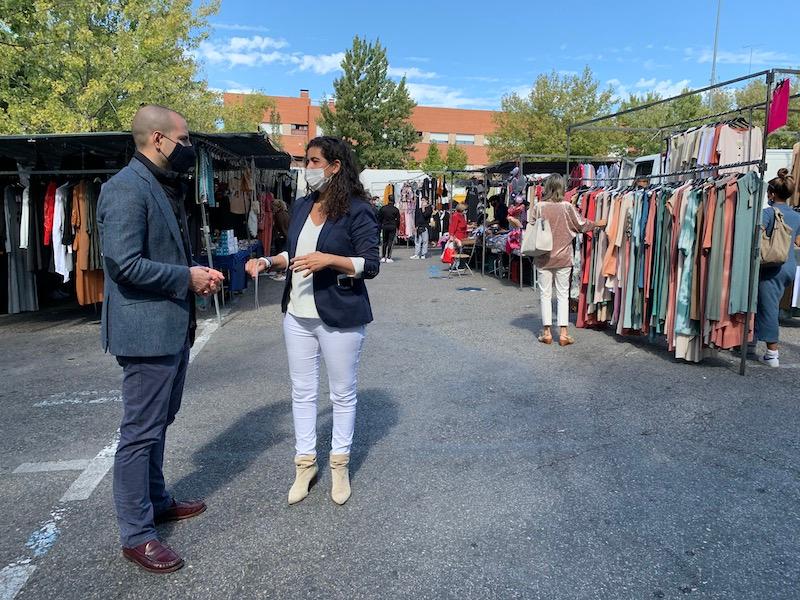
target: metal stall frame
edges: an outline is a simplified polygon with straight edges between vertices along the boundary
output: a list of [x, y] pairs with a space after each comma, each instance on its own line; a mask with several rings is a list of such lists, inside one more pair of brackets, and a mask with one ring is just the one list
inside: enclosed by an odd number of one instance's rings
[[[757, 165], [760, 176], [758, 190], [758, 206], [761, 207], [767, 166], [766, 162], [768, 137], [768, 120], [776, 77], [780, 75], [800, 77], [800, 70], [777, 68], [763, 71], [710, 85], [706, 87], [655, 101], [611, 114], [568, 125], [566, 139], [567, 161], [566, 178], [570, 177], [569, 163], [571, 155], [572, 133], [579, 130], [632, 131], [651, 130], [659, 133], [668, 132], [693, 123], [702, 123], [720, 117], [749, 111], [751, 125], [753, 121], [752, 116], [754, 110], [764, 110], [764, 119], [762, 135], [762, 154], [760, 159], [728, 165], [705, 166], [701, 168], [672, 172], [663, 172], [655, 176], [647, 176], [650, 179], [670, 177], [695, 173], [706, 173], [718, 169]], [[763, 78], [766, 85], [766, 96], [764, 102], [734, 109], [656, 128], [632, 128], [621, 126], [596, 126], [595, 124], [685, 98], [728, 87], [741, 82], [757, 80]], [[759, 269], [761, 220], [761, 210], [755, 210], [754, 216], [752, 246], [748, 282], [748, 296], [751, 300], [748, 305], [745, 321], [742, 325], [743, 333], [739, 371], [740, 375], [746, 375], [747, 343], [750, 332], [750, 324], [754, 314], [753, 298]], [[800, 94], [794, 94], [790, 98], [799, 98]], [[626, 180], [636, 180], [642, 177], [633, 177]]]

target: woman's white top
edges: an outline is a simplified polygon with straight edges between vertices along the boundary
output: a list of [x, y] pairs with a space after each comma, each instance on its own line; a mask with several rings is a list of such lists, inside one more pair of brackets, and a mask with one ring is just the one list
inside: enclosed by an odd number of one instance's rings
[[[313, 285], [313, 274], [303, 278], [303, 272], [290, 271], [292, 280], [289, 300], [287, 311], [294, 316], [300, 318], [320, 319], [315, 303]], [[316, 251], [319, 237], [325, 222], [315, 225], [309, 215], [299, 235], [295, 252], [295, 257], [301, 257]], [[359, 278], [363, 273], [365, 260], [360, 257], [350, 257], [355, 273], [354, 277]], [[288, 251], [281, 254], [288, 264], [289, 258]]]

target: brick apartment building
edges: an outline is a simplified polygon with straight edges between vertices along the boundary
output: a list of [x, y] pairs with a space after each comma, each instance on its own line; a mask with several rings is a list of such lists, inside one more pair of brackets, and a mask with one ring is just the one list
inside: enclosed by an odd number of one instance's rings
[[[443, 157], [447, 150], [446, 145], [459, 145], [466, 151], [469, 166], [484, 166], [489, 164], [487, 136], [494, 131], [493, 111], [417, 106], [412, 114], [411, 121], [417, 131], [419, 139], [414, 152], [414, 158], [420, 162], [424, 159], [431, 143], [442, 144], [441, 151]], [[320, 114], [320, 107], [311, 101], [308, 90], [301, 90], [299, 97], [274, 97], [281, 120], [281, 141], [284, 149], [295, 157], [301, 158], [304, 154], [306, 145], [310, 139], [322, 133], [321, 129], [317, 124]], [[224, 102], [234, 101], [240, 95], [225, 93]]]

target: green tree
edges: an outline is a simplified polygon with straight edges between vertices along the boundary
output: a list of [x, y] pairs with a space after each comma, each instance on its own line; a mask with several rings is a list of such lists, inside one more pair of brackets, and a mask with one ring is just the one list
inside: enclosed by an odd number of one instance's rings
[[[514, 92], [502, 99], [501, 111], [495, 116], [496, 132], [489, 136], [491, 145], [490, 156], [493, 160], [508, 160], [523, 154], [563, 154], [566, 149], [566, 129], [568, 124], [592, 118], [610, 112], [613, 106], [613, 95], [611, 89], [601, 90], [588, 65], [580, 75], [561, 75], [555, 71], [538, 76], [528, 96], [523, 97]], [[606, 154], [609, 136], [604, 134], [576, 132], [572, 139], [572, 152], [576, 154]]]
[[208, 17], [218, 11], [218, 0], [205, 1], [194, 10], [192, 0], [69, 0], [0, 0], [0, 133], [71, 132], [129, 129], [133, 115], [142, 103], [157, 103], [167, 105], [185, 114], [192, 129], [206, 131], [215, 129], [221, 106], [218, 96], [210, 91], [200, 76], [194, 53], [208, 32]]
[[[764, 107], [766, 102], [767, 90], [766, 82], [761, 78], [751, 81], [744, 87], [734, 91], [735, 107], [745, 109], [740, 113], [754, 125], [763, 127], [765, 120], [765, 109], [748, 109], [757, 105]], [[800, 131], [800, 114], [791, 112], [790, 111], [787, 126], [773, 132], [768, 138], [768, 148], [792, 148], [793, 144], [797, 142], [797, 136], [793, 132]], [[795, 78], [791, 83], [791, 88], [794, 92], [800, 85], [800, 78]]]
[[406, 164], [417, 140], [415, 129], [409, 120], [415, 105], [408, 92], [405, 77], [398, 84], [388, 77], [388, 61], [385, 48], [377, 41], [373, 43], [356, 36], [342, 63], [343, 75], [334, 81], [335, 106], [332, 110], [327, 101], [322, 103], [319, 124], [327, 134], [346, 138], [352, 143], [362, 166], [376, 168], [400, 168]]
[[420, 165], [420, 169], [427, 172], [443, 171], [446, 167], [446, 162], [442, 159], [438, 144], [434, 143], [430, 143], [428, 148], [427, 155]]
[[[621, 116], [608, 124], [623, 127], [650, 129], [652, 131], [640, 131], [622, 132], [611, 135], [611, 147], [609, 151], [625, 155], [637, 156], [660, 153], [664, 150], [664, 139], [671, 130], [668, 126], [699, 118], [708, 113], [700, 95], [692, 95]], [[620, 103], [619, 110], [621, 111], [652, 103], [662, 99], [659, 94], [652, 92], [642, 96], [633, 95]], [[692, 125], [679, 126], [684, 130]]]
[[227, 95], [222, 112], [223, 130], [229, 132], [249, 132], [260, 131], [264, 125], [273, 143], [280, 146], [280, 115], [277, 110], [277, 106], [275, 100], [260, 91], [248, 94]]
[[445, 159], [446, 168], [452, 170], [462, 170], [467, 166], [468, 160], [468, 155], [464, 149], [457, 145], [448, 146], [448, 148]]

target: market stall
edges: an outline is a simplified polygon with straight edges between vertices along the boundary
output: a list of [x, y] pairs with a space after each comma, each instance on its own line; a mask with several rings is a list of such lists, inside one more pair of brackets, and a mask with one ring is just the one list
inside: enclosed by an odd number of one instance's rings
[[[129, 163], [136, 149], [131, 135], [125, 132], [0, 136], [0, 199], [3, 203], [0, 233], [0, 312], [16, 313], [39, 310], [43, 306], [56, 305], [77, 300], [78, 305], [98, 307], [103, 299], [103, 275], [101, 249], [95, 216], [101, 185], [110, 177]], [[282, 178], [281, 187], [285, 190], [290, 157], [274, 148], [262, 134], [213, 134], [191, 133], [192, 141], [206, 161], [206, 176], [213, 167], [242, 170], [247, 169], [256, 174], [250, 200], [242, 198], [246, 211], [236, 217], [246, 224], [255, 204], [261, 205], [257, 174], [270, 173], [263, 181], [273, 183]], [[207, 212], [209, 182], [214, 190], [214, 174], [202, 187], [199, 167], [193, 183], [189, 186], [187, 204], [193, 247], [212, 250], [214, 244], [202, 242], [210, 231]], [[233, 211], [217, 206], [219, 219], [232, 219]], [[257, 214], [255, 235], [246, 237], [259, 238]]]
[[[590, 233], [576, 248], [573, 287], [578, 293], [578, 326], [612, 326], [617, 334], [634, 333], [665, 337], [670, 351], [678, 358], [696, 363], [721, 350], [741, 350], [740, 374], [746, 373], [746, 345], [752, 338], [759, 270], [759, 249], [767, 141], [774, 115], [773, 93], [785, 87], [787, 91], [783, 110], [789, 112], [788, 101], [788, 83], [779, 82], [780, 76], [799, 75], [800, 71], [772, 69], [569, 126], [567, 134], [568, 155], [573, 131], [612, 130], [624, 132], [626, 128], [613, 126], [616, 117], [751, 80], [763, 79], [767, 91], [764, 102], [653, 128], [664, 140], [663, 165], [659, 172], [642, 182], [640, 177], [621, 178], [612, 186], [596, 177], [574, 181], [568, 196], [588, 220], [607, 219], [607, 226]], [[570, 177], [573, 173], [568, 164], [564, 172]], [[612, 127], [599, 124], [611, 120]]]

